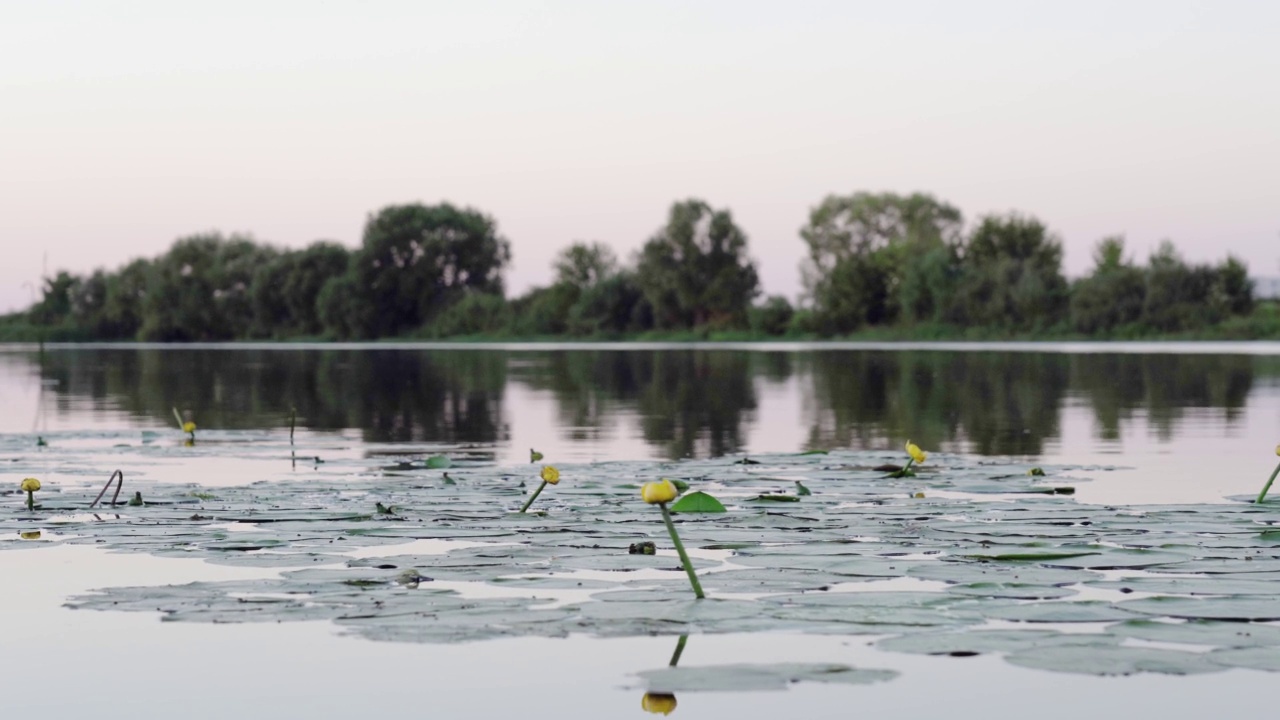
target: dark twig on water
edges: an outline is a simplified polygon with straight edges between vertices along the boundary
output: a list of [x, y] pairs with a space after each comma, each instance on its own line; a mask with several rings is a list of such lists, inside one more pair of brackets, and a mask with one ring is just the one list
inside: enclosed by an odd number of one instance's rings
[[107, 490], [111, 485], [112, 481], [116, 481], [116, 488], [110, 503], [112, 507], [116, 506], [118, 498], [122, 490], [123, 474], [121, 470], [115, 470], [98, 495], [89, 507], [91, 508], [95, 507], [105, 494]]

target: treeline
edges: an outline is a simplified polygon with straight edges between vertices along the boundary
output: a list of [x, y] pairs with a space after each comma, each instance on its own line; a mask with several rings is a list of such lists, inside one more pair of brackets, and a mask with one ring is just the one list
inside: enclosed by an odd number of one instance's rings
[[318, 242], [305, 249], [283, 251], [245, 236], [208, 233], [179, 239], [164, 255], [81, 276], [63, 272], [45, 281], [42, 298], [25, 317], [49, 339], [183, 341], [247, 339], [508, 336], [626, 337], [649, 333], [743, 332], [759, 336], [838, 336], [875, 328], [982, 328], [1001, 333], [1075, 333], [1106, 336], [1195, 330], [1252, 312], [1255, 301], [1245, 265], [1231, 257], [1216, 266], [1188, 264], [1167, 241], [1144, 265], [1127, 258], [1122, 237], [1099, 241], [1091, 274], [1072, 283], [1062, 275], [1062, 243], [1036, 218], [1017, 214], [985, 216], [968, 229], [959, 210], [928, 195], [857, 194], [829, 197], [813, 209], [800, 234], [807, 252], [801, 267], [805, 294], [798, 307], [782, 297], [761, 298], [756, 266], [749, 258], [747, 236], [728, 212], [696, 199], [674, 203], [664, 223], [629, 262], [621, 262], [605, 243], [577, 242], [562, 250], [555, 261], [555, 282], [507, 299], [502, 278], [513, 251], [491, 215], [449, 204], [389, 206], [367, 218], [360, 247], [352, 251], [334, 242]]

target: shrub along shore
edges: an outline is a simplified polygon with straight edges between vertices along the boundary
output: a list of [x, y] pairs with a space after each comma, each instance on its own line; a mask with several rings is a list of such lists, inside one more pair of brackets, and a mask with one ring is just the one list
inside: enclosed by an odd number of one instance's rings
[[0, 341], [162, 341], [448, 339], [483, 340], [733, 340], [806, 339], [919, 340], [1246, 339], [1280, 338], [1280, 306], [1255, 300], [1245, 264], [1230, 256], [1215, 265], [1187, 263], [1168, 240], [1143, 263], [1127, 256], [1122, 236], [1102, 238], [1095, 247], [1094, 266], [1088, 276], [1069, 282], [1062, 273], [1062, 242], [1040, 220], [1024, 214], [987, 215], [967, 225], [958, 209], [927, 194], [860, 193], [823, 199], [800, 231], [804, 296], [798, 306], [780, 296], [762, 297], [746, 234], [725, 210], [695, 199], [675, 202], [661, 225], [633, 258], [623, 262], [602, 242], [574, 242], [558, 254], [554, 282], [509, 299], [504, 292], [504, 271], [511, 261], [511, 245], [491, 215], [446, 203], [393, 205], [368, 216], [359, 249], [321, 240], [302, 250], [282, 250], [246, 235], [209, 233], [180, 238], [162, 255], [83, 275], [61, 272], [44, 281], [41, 299], [27, 311], [0, 317]]

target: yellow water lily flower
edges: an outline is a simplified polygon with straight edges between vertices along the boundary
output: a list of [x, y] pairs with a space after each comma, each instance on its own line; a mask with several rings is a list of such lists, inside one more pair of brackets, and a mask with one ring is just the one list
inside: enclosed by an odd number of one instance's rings
[[22, 480], [20, 487], [21, 491], [30, 493], [41, 490], [41, 484], [38, 479], [29, 477]]
[[187, 433], [192, 434], [196, 431], [197, 427], [195, 423], [191, 421], [187, 421], [182, 425], [182, 430]]
[[559, 483], [560, 475], [558, 469], [553, 466], [547, 465], [542, 468], [540, 475], [541, 479], [548, 484], [555, 485]]
[[647, 483], [642, 486], [641, 491], [642, 497], [645, 502], [651, 504], [657, 504], [669, 502], [677, 497], [678, 491], [674, 484], [669, 480], [665, 478], [659, 481]]
[[653, 714], [657, 714], [668, 715], [676, 710], [677, 706], [677, 700], [674, 694], [658, 693], [647, 693], [643, 696], [641, 706], [643, 711]]
[[916, 463], [923, 463], [927, 458], [927, 454], [918, 446], [909, 440], [905, 446], [906, 451]]

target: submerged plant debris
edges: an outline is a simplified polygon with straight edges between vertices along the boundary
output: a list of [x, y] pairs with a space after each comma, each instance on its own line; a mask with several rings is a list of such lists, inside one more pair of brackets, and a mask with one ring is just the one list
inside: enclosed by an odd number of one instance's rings
[[[49, 476], [52, 456], [58, 482], [46, 482], [34, 513], [15, 489], [0, 498], [0, 550], [63, 543], [278, 569], [275, 579], [147, 587], [111, 587], [69, 599], [70, 608], [161, 613], [164, 621], [230, 622], [330, 621], [352, 635], [383, 641], [450, 643], [505, 637], [626, 636], [779, 631], [867, 637], [886, 652], [955, 656], [1000, 653], [1017, 666], [1099, 675], [1143, 673], [1190, 674], [1245, 668], [1280, 671], [1280, 527], [1280, 503], [1117, 506], [1081, 505], [1066, 490], [1108, 468], [1045, 467], [934, 453], [913, 477], [887, 478], [881, 468], [896, 454], [839, 451], [669, 462], [559, 464], [567, 478], [528, 515], [515, 513], [537, 482], [528, 468], [496, 468], [465, 448], [373, 446], [302, 437], [296, 448], [265, 432], [203, 431], [196, 447], [129, 433], [51, 437], [57, 455], [22, 436], [0, 436], [0, 453], [10, 477]], [[872, 682], [893, 677], [889, 671], [801, 665], [672, 669], [643, 674], [653, 691], [794, 682]], [[639, 498], [639, 486], [663, 477], [678, 479], [724, 503], [725, 512], [678, 513], [676, 521], [709, 597], [695, 601], [663, 525]], [[205, 485], [163, 481], [201, 464], [217, 467], [225, 457], [259, 472], [248, 484]], [[141, 487], [144, 504], [87, 509], [115, 464], [126, 465], [129, 497]], [[657, 554], [635, 551], [652, 542]]]

